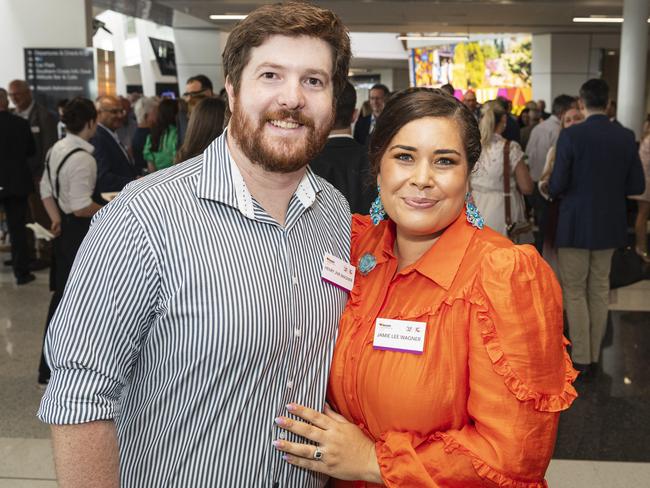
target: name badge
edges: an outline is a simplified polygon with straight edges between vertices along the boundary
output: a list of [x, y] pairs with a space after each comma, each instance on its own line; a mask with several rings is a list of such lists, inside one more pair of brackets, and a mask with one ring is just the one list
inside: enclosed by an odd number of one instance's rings
[[427, 322], [420, 322], [377, 318], [376, 320], [373, 345], [374, 349], [395, 351], [419, 354], [423, 353], [426, 328]]
[[31, 132], [35, 134], [40, 133], [40, 126], [31, 126]]
[[322, 279], [348, 291], [352, 290], [354, 283], [356, 268], [349, 263], [334, 256], [328, 253], [325, 253], [323, 261], [322, 271], [321, 275]]

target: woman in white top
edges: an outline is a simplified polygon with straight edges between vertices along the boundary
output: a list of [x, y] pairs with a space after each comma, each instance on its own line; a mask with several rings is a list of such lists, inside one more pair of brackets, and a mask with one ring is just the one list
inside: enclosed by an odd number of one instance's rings
[[640, 195], [632, 196], [629, 198], [636, 200], [638, 205], [638, 211], [635, 223], [635, 251], [645, 263], [650, 263], [650, 256], [648, 252], [647, 241], [647, 222], [650, 215], [650, 131], [646, 131], [639, 148], [639, 153], [645, 175], [646, 189], [644, 193]]
[[[91, 199], [95, 190], [97, 167], [96, 161], [92, 154], [95, 148], [88, 142], [94, 134], [97, 126], [97, 112], [93, 103], [89, 100], [79, 97], [67, 103], [63, 109], [62, 120], [66, 127], [66, 136], [54, 144], [47, 156], [43, 175], [40, 185], [41, 197], [52, 223], [51, 231], [57, 237], [55, 243], [54, 293], [49, 308], [46, 327], [52, 317], [61, 298], [77, 252], [89, 228], [91, 217], [102, 207]], [[49, 369], [42, 355], [39, 370], [39, 383], [44, 384], [49, 380]]]
[[[504, 150], [507, 142], [501, 135], [505, 129], [507, 121], [507, 112], [500, 102], [493, 100], [484, 104], [481, 110], [482, 115], [479, 125], [481, 136], [482, 152], [471, 178], [471, 189], [476, 205], [488, 226], [507, 236], [507, 228], [505, 214], [504, 183]], [[511, 222], [523, 221], [525, 217], [525, 207], [521, 194], [530, 195], [533, 190], [533, 183], [520, 145], [515, 141], [510, 142], [509, 155], [511, 206]]]

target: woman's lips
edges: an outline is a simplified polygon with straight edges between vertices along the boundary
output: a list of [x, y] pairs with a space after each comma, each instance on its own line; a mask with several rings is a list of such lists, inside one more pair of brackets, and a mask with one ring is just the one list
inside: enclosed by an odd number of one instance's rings
[[426, 198], [418, 197], [404, 197], [403, 199], [406, 204], [411, 207], [417, 209], [427, 209], [432, 207], [438, 202], [435, 200]]

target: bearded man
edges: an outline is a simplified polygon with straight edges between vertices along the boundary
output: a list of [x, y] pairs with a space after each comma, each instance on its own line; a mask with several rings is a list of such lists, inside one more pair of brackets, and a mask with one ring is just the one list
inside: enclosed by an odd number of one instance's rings
[[211, 144], [202, 155], [131, 184], [97, 216], [80, 251], [64, 296], [49, 330], [46, 349], [52, 373], [38, 416], [52, 427], [57, 473], [61, 487], [132, 487], [323, 487], [327, 478], [287, 464], [271, 444], [283, 431], [273, 423], [291, 401], [322, 409], [338, 320], [348, 295], [320, 278], [325, 254], [349, 260], [350, 214], [345, 198], [306, 166], [323, 147], [332, 125], [334, 101], [346, 82], [351, 47], [345, 27], [332, 12], [303, 3], [261, 6], [235, 27], [222, 54], [232, 120], [225, 133]]

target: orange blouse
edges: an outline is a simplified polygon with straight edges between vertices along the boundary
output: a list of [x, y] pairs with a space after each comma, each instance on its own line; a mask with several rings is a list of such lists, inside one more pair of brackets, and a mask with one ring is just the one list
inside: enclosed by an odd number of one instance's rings
[[[342, 317], [330, 376], [328, 398], [335, 409], [358, 426], [376, 442], [376, 453], [385, 484], [390, 487], [474, 487], [495, 486], [521, 488], [545, 488], [544, 474], [553, 452], [560, 410], [568, 408], [577, 395], [571, 383], [577, 377], [564, 346], [561, 290], [552, 271], [532, 246], [517, 246], [490, 228], [479, 230], [468, 224], [463, 213], [419, 260], [396, 274], [397, 261], [393, 252], [395, 225], [386, 221], [375, 227], [368, 217], [353, 216], [352, 264], [358, 265], [360, 258], [370, 252], [376, 259], [376, 267], [364, 276], [358, 271], [350, 299]], [[424, 354], [379, 350], [372, 348], [376, 317], [427, 322]], [[372, 486], [363, 482], [335, 482], [337, 487]]]

